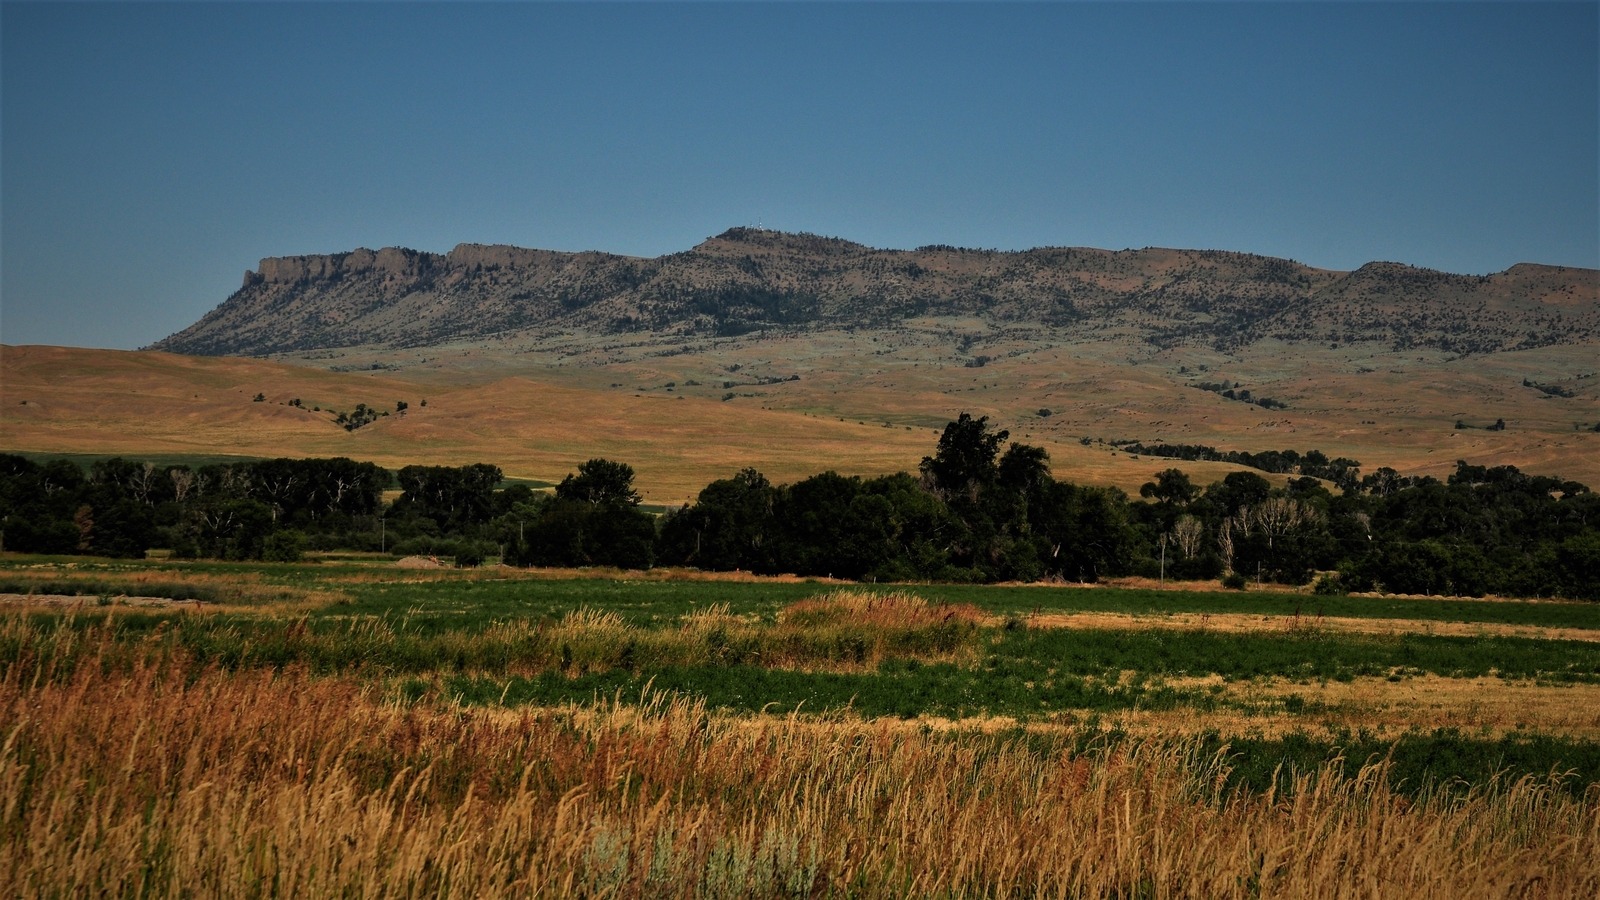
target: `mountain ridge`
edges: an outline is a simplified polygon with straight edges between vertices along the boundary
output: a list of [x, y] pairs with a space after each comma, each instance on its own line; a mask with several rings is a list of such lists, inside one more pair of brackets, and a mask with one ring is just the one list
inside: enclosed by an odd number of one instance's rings
[[911, 250], [877, 249], [841, 238], [734, 227], [679, 253], [647, 257], [462, 243], [443, 255], [395, 247], [263, 259], [232, 296], [192, 325], [147, 348], [190, 354], [255, 356], [359, 346], [401, 349], [471, 341], [538, 340], [569, 333], [698, 337], [831, 329], [882, 328], [922, 316], [970, 316], [1067, 340], [1130, 340], [1159, 347], [1204, 346], [1226, 352], [1267, 339], [1309, 343], [1380, 342], [1398, 350], [1419, 346], [1467, 355], [1600, 340], [1600, 271], [1522, 262], [1494, 275], [1458, 275], [1381, 260], [1347, 272], [1315, 268], [1290, 260], [1233, 251], [1051, 247], [1006, 251], [928, 245]]

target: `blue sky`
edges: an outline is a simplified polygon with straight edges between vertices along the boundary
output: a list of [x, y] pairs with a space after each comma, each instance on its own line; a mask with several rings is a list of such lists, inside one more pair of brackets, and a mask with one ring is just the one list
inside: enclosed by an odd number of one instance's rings
[[673, 4], [64, 4], [0, 3], [0, 341], [122, 348], [141, 347], [185, 326], [225, 299], [262, 257], [398, 245], [441, 252], [463, 241], [651, 255], [682, 251], [735, 224], [823, 233], [882, 247], [1168, 246], [1249, 251], [1344, 270], [1378, 258], [1466, 273], [1495, 272], [1521, 261], [1600, 267], [1600, 3]]

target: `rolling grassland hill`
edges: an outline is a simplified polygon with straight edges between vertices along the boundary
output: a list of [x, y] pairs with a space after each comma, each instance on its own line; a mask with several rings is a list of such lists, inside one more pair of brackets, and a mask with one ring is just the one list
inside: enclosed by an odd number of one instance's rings
[[[1247, 254], [1180, 250], [1043, 249], [1017, 253], [940, 247], [894, 252], [812, 235], [733, 229], [685, 252], [655, 259], [464, 245], [442, 256], [397, 249], [263, 260], [237, 293], [194, 325], [141, 353], [6, 347], [0, 354], [0, 449], [59, 452], [352, 456], [385, 464], [494, 462], [512, 475], [553, 482], [593, 455], [634, 465], [640, 490], [653, 502], [680, 503], [710, 481], [752, 465], [780, 483], [830, 469], [867, 475], [911, 469], [934, 448], [939, 429], [963, 410], [990, 417], [1016, 439], [1046, 447], [1058, 478], [1133, 490], [1173, 462], [1119, 450], [1123, 441], [1201, 444], [1227, 451], [1315, 450], [1413, 474], [1448, 475], [1458, 459], [1600, 482], [1600, 271], [1523, 264], [1491, 276], [1457, 276], [1385, 262], [1339, 273]], [[335, 421], [361, 404], [392, 414], [350, 432]], [[1233, 468], [1221, 463], [1183, 463], [1202, 484]]]
[[[752, 410], [711, 400], [647, 392], [604, 391], [520, 377], [497, 377], [488, 381], [431, 378], [424, 372], [340, 373], [262, 360], [52, 347], [7, 347], [0, 351], [0, 451], [158, 457], [174, 461], [232, 456], [250, 458], [346, 456], [396, 469], [414, 463], [449, 465], [491, 462], [513, 477], [555, 482], [585, 460], [597, 456], [625, 461], [636, 467], [641, 491], [654, 503], [684, 503], [710, 481], [755, 464], [778, 480], [798, 480], [830, 464], [851, 472], [890, 472], [914, 466], [937, 439], [929, 433], [783, 411]], [[376, 420], [349, 431], [336, 420], [361, 405], [381, 412]]]

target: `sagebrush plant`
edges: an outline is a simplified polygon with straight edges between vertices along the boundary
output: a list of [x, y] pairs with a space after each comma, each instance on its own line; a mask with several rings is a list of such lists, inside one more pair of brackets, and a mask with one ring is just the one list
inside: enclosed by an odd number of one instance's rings
[[91, 646], [71, 674], [43, 679], [14, 664], [0, 673], [0, 836], [0, 893], [18, 896], [92, 895], [765, 897], [770, 896], [1055, 896], [1096, 897], [1593, 896], [1600, 892], [1600, 789], [1574, 796], [1555, 778], [1498, 778], [1464, 792], [1396, 794], [1379, 759], [1349, 775], [1333, 764], [1298, 773], [1260, 793], [1230, 789], [1228, 756], [1191, 741], [1125, 741], [1096, 746], [1023, 734], [939, 733], [889, 722], [717, 716], [693, 700], [652, 694], [637, 702], [501, 712], [387, 702], [371, 686], [346, 677], [318, 678], [301, 668], [229, 672], [184, 656], [106, 665]]

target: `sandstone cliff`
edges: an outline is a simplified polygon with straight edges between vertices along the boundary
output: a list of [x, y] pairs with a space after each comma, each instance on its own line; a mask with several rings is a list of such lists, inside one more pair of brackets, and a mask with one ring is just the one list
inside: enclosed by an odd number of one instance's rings
[[1244, 253], [1149, 248], [1119, 251], [1052, 247], [1011, 253], [933, 245], [908, 251], [876, 249], [834, 238], [736, 227], [683, 253], [648, 259], [595, 252], [571, 253], [465, 243], [442, 255], [398, 248], [264, 259], [233, 296], [192, 326], [152, 346], [156, 349], [199, 355], [255, 355], [349, 346], [416, 347], [468, 340], [534, 339], [557, 333], [741, 334], [816, 328], [887, 327], [912, 316], [971, 315], [1009, 328], [1038, 329], [1068, 338], [1133, 340], [1163, 346], [1203, 344], [1227, 351], [1268, 338], [1315, 342], [1381, 342], [1396, 348], [1431, 347], [1465, 354], [1600, 340], [1600, 271], [1524, 264], [1491, 276], [1461, 276], [1385, 262], [1342, 273]]

